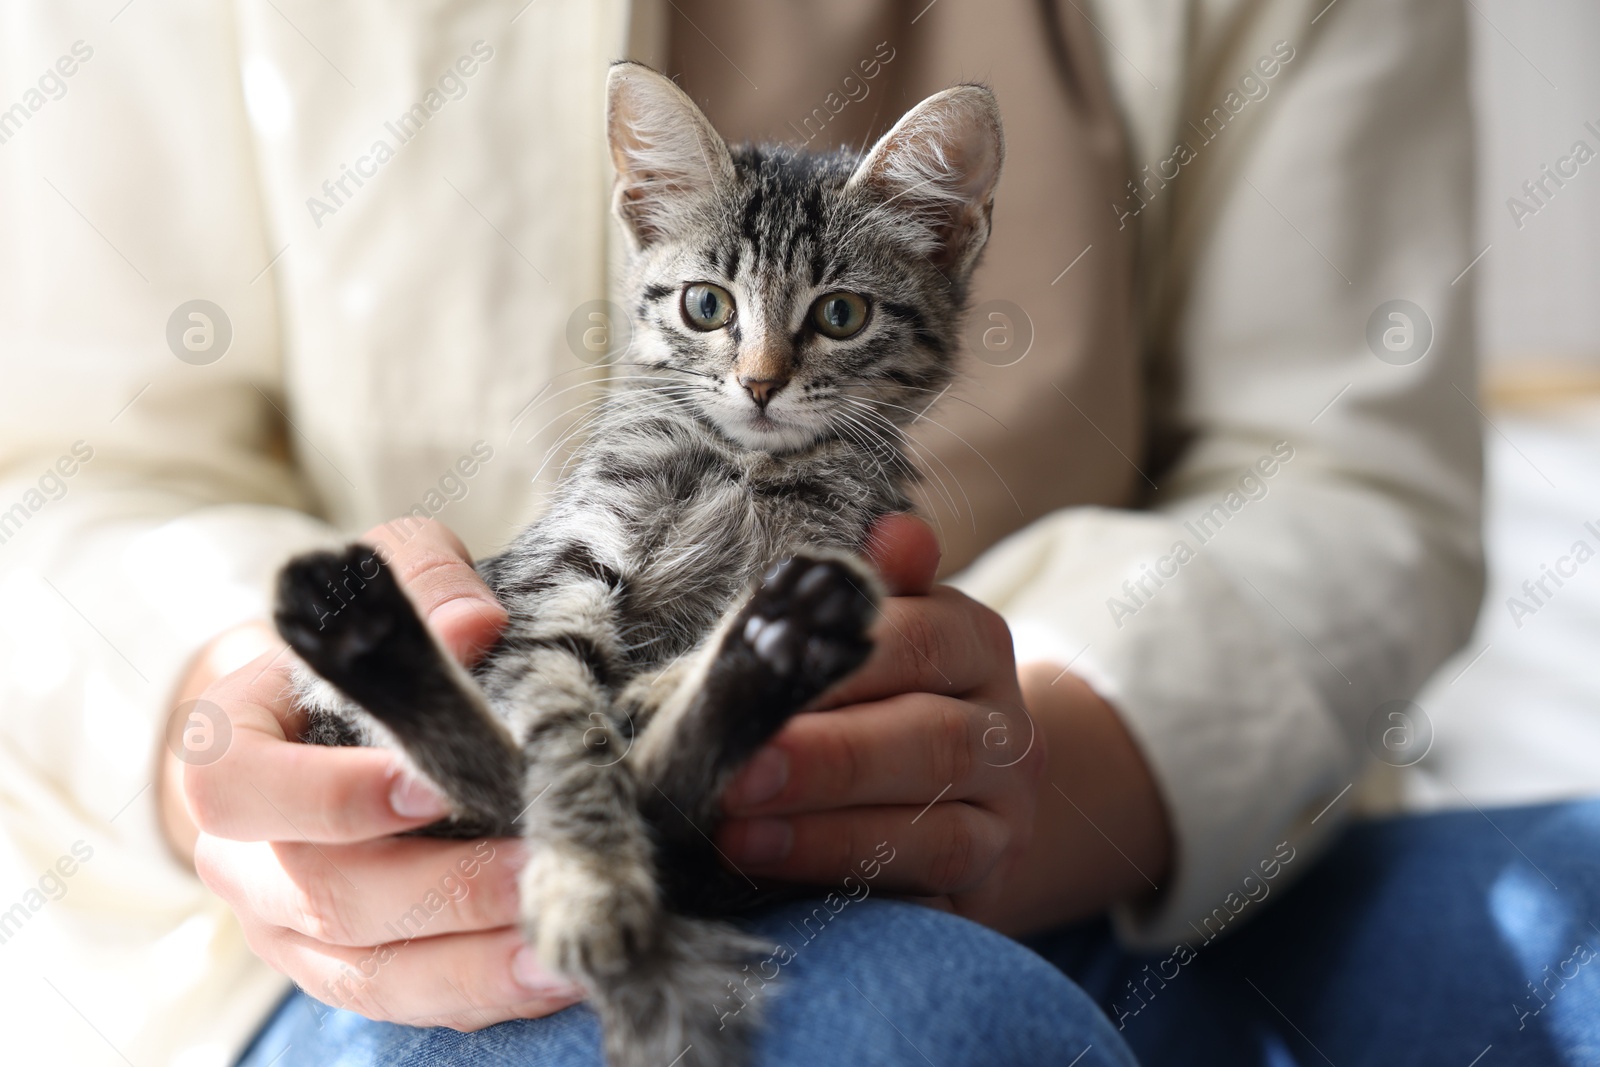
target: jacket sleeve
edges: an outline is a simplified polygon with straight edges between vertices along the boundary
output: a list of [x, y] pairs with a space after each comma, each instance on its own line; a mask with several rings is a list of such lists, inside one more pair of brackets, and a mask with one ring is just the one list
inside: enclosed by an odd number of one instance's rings
[[[62, 860], [78, 857], [62, 896], [37, 915], [12, 909], [0, 940], [16, 934], [1, 987], [22, 1016], [83, 1043], [87, 1063], [107, 1050], [66, 1008], [77, 1004], [127, 1056], [157, 1058], [161, 1033], [196, 1031], [263, 1010], [279, 983], [212, 975], [212, 993], [179, 997], [196, 976], [161, 970], [210, 938], [221, 956], [239, 957], [238, 931], [189, 873], [169, 859], [158, 828], [152, 781], [177, 678], [197, 649], [225, 626], [263, 613], [270, 576], [286, 554], [328, 538], [289, 462], [281, 403], [274, 255], [258, 201], [228, 5], [194, 5], [182, 18], [132, 10], [111, 24], [103, 7], [20, 3], [0, 8], [0, 85], [27, 87], [0, 120], [0, 461], [0, 857], [8, 885], [36, 884]], [[112, 1020], [94, 975], [168, 983], [172, 1013], [209, 999], [212, 1016]]]
[[[1118, 709], [1154, 771], [1171, 816], [1178, 851], [1172, 876], [1156, 899], [1119, 909], [1119, 930], [1130, 943], [1154, 948], [1204, 936], [1274, 861], [1280, 841], [1309, 848], [1350, 809], [1374, 711], [1387, 700], [1408, 697], [1469, 634], [1483, 586], [1479, 522], [1481, 462], [1470, 302], [1472, 167], [1464, 17], [1459, 4], [1410, 0], [1379, 5], [1271, 5], [1272, 13], [1192, 26], [1198, 50], [1188, 60], [1190, 88], [1179, 106], [1174, 143], [1148, 162], [1175, 180], [1143, 185], [1144, 209], [1163, 222], [1146, 236], [1147, 259], [1161, 265], [1145, 310], [1152, 351], [1180, 368], [1178, 415], [1194, 436], [1144, 512], [1075, 509], [1056, 513], [997, 546], [958, 582], [1008, 615], [1021, 657], [1042, 656], [1070, 665]], [[1123, 41], [1126, 56], [1150, 54], [1135, 41]]]

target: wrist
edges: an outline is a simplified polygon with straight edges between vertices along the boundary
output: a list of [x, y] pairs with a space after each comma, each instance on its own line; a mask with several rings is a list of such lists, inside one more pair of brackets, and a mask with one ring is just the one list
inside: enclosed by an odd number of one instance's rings
[[1167, 812], [1154, 776], [1117, 711], [1080, 678], [1051, 663], [1035, 661], [1017, 669], [1025, 703], [1045, 743], [1046, 767], [1040, 780], [1033, 840], [1008, 895], [1012, 898], [1003, 927], [1009, 932], [1040, 930], [1097, 914], [1119, 901], [1158, 893], [1172, 865], [1174, 848]]

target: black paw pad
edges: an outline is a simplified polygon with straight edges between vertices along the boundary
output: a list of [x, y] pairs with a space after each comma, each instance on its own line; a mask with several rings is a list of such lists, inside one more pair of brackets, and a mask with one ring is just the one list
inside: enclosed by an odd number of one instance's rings
[[870, 588], [845, 564], [837, 560], [795, 557], [779, 562], [763, 576], [762, 583], [748, 603], [736, 632], [758, 660], [780, 677], [804, 676], [828, 683], [858, 666], [871, 649], [865, 633], [876, 609]]
[[279, 577], [274, 618], [279, 633], [301, 657], [326, 676], [329, 669], [339, 669], [375, 650], [415, 613], [375, 550], [366, 545], [353, 545], [341, 552], [316, 552], [298, 557], [285, 566]]

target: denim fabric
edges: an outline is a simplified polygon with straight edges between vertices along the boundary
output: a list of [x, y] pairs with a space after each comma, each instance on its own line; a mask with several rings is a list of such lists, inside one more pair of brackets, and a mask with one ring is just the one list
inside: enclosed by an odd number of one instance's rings
[[[785, 942], [794, 952], [773, 995], [762, 994], [766, 1019], [755, 1058], [760, 1067], [819, 1067], [841, 1063], [893, 1067], [973, 1067], [990, 1064], [1067, 1067], [1135, 1067], [1133, 1059], [1101, 1011], [1057, 969], [1020, 944], [963, 919], [905, 903], [869, 899], [850, 903], [825, 923], [803, 921], [820, 903], [803, 901], [765, 913], [751, 925], [758, 933]], [[508, 1022], [469, 1034], [372, 1022], [347, 1012], [327, 1010], [296, 991], [285, 1002], [241, 1060], [241, 1067], [345, 1066], [424, 1067], [448, 1064], [524, 1064], [545, 1067], [599, 1067], [599, 1024], [586, 1006], [574, 1007], [544, 1019]]]
[[[1182, 965], [1169, 952], [1138, 956], [1119, 949], [1104, 921], [1082, 924], [1030, 941], [1030, 949], [950, 915], [877, 899], [850, 905], [806, 943], [795, 929], [813, 905], [793, 905], [761, 917], [754, 928], [799, 950], [784, 976], [784, 993], [771, 999], [757, 1062], [764, 1067], [849, 1063], [945, 1067], [1033, 1065], [1181, 1067], [1571, 1067], [1600, 1064], [1600, 800], [1544, 806], [1459, 812], [1358, 824], [1295, 886], [1273, 890], [1247, 925], [1198, 947]], [[513, 1063], [592, 1067], [600, 1062], [595, 1017], [581, 1006], [545, 1019], [503, 1024], [474, 1035], [392, 1026], [321, 1008], [295, 993], [268, 1024], [240, 1065]]]
[[1168, 953], [1134, 956], [1117, 949], [1104, 923], [1088, 924], [1031, 942], [1099, 1001], [1145, 1067], [1558, 1067], [1600, 1064], [1600, 801], [1456, 812], [1358, 824], [1302, 882], [1263, 902], [1260, 913], [1236, 933], [1199, 947], [1192, 962], [1178, 966]]

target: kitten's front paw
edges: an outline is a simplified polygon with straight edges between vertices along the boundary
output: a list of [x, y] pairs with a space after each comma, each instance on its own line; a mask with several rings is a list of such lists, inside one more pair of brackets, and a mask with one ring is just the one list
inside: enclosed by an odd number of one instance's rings
[[741, 642], [765, 668], [799, 688], [817, 692], [852, 671], [865, 660], [872, 646], [865, 632], [877, 610], [870, 580], [840, 559], [797, 556], [781, 561], [768, 571], [735, 622], [730, 638]]
[[621, 863], [601, 865], [589, 858], [566, 854], [554, 847], [539, 848], [520, 877], [523, 933], [546, 967], [574, 979], [622, 974], [641, 959], [652, 949], [661, 927], [659, 894], [648, 869]]

